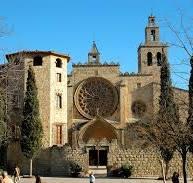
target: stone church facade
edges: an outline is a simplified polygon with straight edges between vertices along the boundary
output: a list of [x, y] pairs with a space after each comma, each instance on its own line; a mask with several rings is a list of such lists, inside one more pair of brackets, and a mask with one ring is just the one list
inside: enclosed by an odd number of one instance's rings
[[[44, 147], [42, 151], [34, 160], [34, 170], [43, 175], [68, 175], [70, 170], [67, 162], [74, 161], [80, 165], [86, 170], [91, 169], [97, 173], [106, 173], [112, 167], [119, 167], [125, 164], [131, 164], [134, 168], [133, 176], [160, 176], [161, 172], [161, 168], [158, 155], [154, 149], [144, 149], [137, 147], [129, 140], [129, 136], [136, 136], [132, 132], [132, 127], [137, 123], [152, 117], [158, 109], [160, 67], [163, 53], [167, 56], [167, 52], [168, 46], [160, 41], [159, 29], [154, 16], [150, 16], [145, 31], [145, 43], [138, 46], [138, 73], [120, 73], [119, 64], [102, 62], [100, 58], [100, 53], [94, 41], [92, 47], [88, 55], [88, 60], [86, 64], [73, 64], [72, 73], [67, 76], [67, 63], [70, 59], [69, 55], [59, 54], [54, 52], [44, 51], [34, 51], [20, 52], [7, 55], [7, 60], [15, 60], [21, 54], [20, 60], [24, 60], [16, 67], [20, 67], [20, 75], [19, 84], [20, 92], [17, 91], [21, 105], [16, 110], [17, 114], [21, 114], [27, 73], [27, 68], [31, 65], [34, 69], [38, 90], [38, 94], [40, 105], [40, 113], [44, 131]], [[12, 167], [14, 163], [20, 163], [25, 173], [27, 164], [25, 159], [22, 155], [18, 145], [19, 141], [15, 141], [8, 149], [8, 162]], [[182, 101], [188, 101], [188, 95], [187, 91], [177, 88], [174, 90], [176, 102], [181, 106], [180, 111], [182, 115], [187, 114], [187, 109], [184, 108]], [[181, 166], [179, 158], [177, 154], [172, 161], [170, 171], [179, 170]], [[189, 172], [192, 172], [192, 161], [190, 159], [188, 165]], [[18, 154], [17, 158], [12, 155], [13, 153]], [[10, 105], [10, 112], [14, 108]], [[19, 124], [14, 116], [15, 123]]]

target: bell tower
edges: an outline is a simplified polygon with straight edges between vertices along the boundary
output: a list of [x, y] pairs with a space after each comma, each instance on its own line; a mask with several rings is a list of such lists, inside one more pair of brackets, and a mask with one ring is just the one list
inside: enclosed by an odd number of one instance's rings
[[154, 44], [159, 43], [159, 27], [156, 25], [155, 18], [154, 16], [149, 16], [148, 19], [148, 24], [146, 28], [145, 29], [145, 43], [148, 44], [148, 43], [150, 44]]
[[145, 74], [152, 74], [156, 77], [153, 78], [159, 77], [161, 63], [162, 61], [162, 55], [165, 54], [167, 59], [167, 49], [168, 47], [166, 43], [160, 42], [160, 35], [159, 26], [157, 25], [155, 16], [152, 15], [148, 17], [148, 23], [145, 29], [145, 43], [140, 45], [138, 48], [138, 73]]
[[93, 44], [91, 49], [89, 53], [88, 54], [88, 64], [94, 64], [92, 65], [99, 64], [100, 64], [100, 54], [97, 48], [95, 41], [93, 41]]

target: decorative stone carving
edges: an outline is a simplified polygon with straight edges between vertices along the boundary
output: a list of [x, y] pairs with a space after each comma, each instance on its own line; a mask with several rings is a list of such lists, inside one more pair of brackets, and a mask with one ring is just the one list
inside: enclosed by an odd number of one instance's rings
[[115, 111], [118, 103], [118, 94], [116, 88], [107, 80], [103, 78], [97, 77], [92, 77], [87, 79], [80, 83], [80, 84], [77, 88], [74, 96], [74, 100], [76, 107], [81, 114], [85, 117], [89, 119], [90, 119], [94, 118], [97, 114], [103, 117], [107, 117], [112, 115]]

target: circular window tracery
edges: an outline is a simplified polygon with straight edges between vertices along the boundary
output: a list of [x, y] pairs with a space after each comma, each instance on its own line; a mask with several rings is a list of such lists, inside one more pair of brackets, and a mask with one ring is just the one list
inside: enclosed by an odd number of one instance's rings
[[131, 108], [132, 110], [132, 112], [135, 116], [142, 117], [146, 111], [146, 104], [142, 101], [137, 100], [139, 101], [134, 101]]
[[80, 83], [80, 84], [77, 88], [74, 97], [75, 105], [79, 112], [85, 117], [89, 119], [91, 119], [97, 115], [97, 114], [103, 117], [107, 117], [113, 114], [116, 109], [118, 102], [118, 96], [116, 88], [108, 81], [105, 79], [98, 77], [93, 77], [87, 79]]

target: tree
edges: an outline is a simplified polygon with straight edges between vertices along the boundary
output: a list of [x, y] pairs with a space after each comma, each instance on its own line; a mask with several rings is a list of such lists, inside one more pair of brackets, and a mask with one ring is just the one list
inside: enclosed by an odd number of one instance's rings
[[[163, 181], [164, 182], [166, 182], [168, 172], [169, 168], [169, 163], [173, 156], [175, 149], [175, 148], [173, 145], [171, 138], [166, 134], [161, 132], [163, 131], [162, 126], [162, 125], [157, 123], [156, 117], [153, 117], [153, 119], [146, 120], [142, 122], [143, 121], [138, 122], [138, 124], [133, 127], [133, 131], [134, 130], [137, 137], [135, 137], [135, 141], [138, 146], [143, 147], [151, 147], [155, 148], [158, 153], [162, 171]], [[166, 166], [164, 170], [164, 162]], [[136, 141], [137, 138], [137, 143]]]
[[162, 58], [160, 80], [160, 91], [158, 111], [155, 116], [143, 125], [139, 124], [137, 131], [138, 136], [146, 143], [154, 146], [160, 152], [160, 156], [163, 160], [166, 166], [166, 170], [163, 174], [164, 182], [168, 172], [169, 167], [169, 163], [173, 156], [174, 152], [176, 149], [180, 152], [181, 148], [179, 144], [180, 144], [181, 132], [185, 135], [187, 131], [180, 131], [180, 128], [185, 129], [183, 124], [180, 120], [179, 115], [179, 110], [177, 105], [174, 99], [174, 95], [171, 80], [169, 64], [166, 57], [162, 49]]
[[30, 159], [30, 176], [32, 176], [32, 160], [40, 149], [42, 145], [42, 143], [43, 131], [39, 113], [39, 104], [38, 99], [37, 97], [38, 93], [35, 80], [35, 76], [33, 71], [31, 67], [29, 67], [27, 80], [26, 85], [26, 91], [24, 101], [23, 118], [24, 116], [21, 127], [21, 148], [24, 155], [25, 156]]
[[[191, 127], [192, 131], [193, 129], [193, 54], [190, 59], [191, 70], [190, 71], [189, 86], [189, 109], [188, 113], [189, 113], [188, 119], [188, 123]], [[193, 153], [193, 148], [191, 148], [191, 149]]]
[[168, 27], [172, 33], [174, 33], [176, 39], [175, 44], [171, 44], [185, 51], [188, 56], [188, 58], [190, 66], [189, 89], [189, 101], [187, 105], [188, 105], [188, 117], [186, 122], [182, 123], [178, 128], [182, 128], [178, 130], [178, 137], [176, 134], [175, 140], [177, 147], [177, 149], [181, 155], [182, 158], [183, 170], [184, 183], [187, 183], [186, 164], [187, 155], [188, 151], [193, 152], [193, 124], [193, 38], [192, 29], [190, 25], [186, 26], [184, 24], [184, 19], [185, 15], [180, 12], [180, 26], [178, 29], [170, 24], [167, 20], [165, 21]]
[[5, 97], [5, 93], [3, 89], [1, 87], [0, 89], [0, 166], [5, 166], [6, 164], [6, 148], [9, 138], [8, 139], [9, 135], [9, 131], [7, 127], [6, 114], [6, 108]]
[[160, 88], [159, 107], [159, 111], [157, 115], [158, 130], [161, 131], [165, 138], [168, 140], [170, 139], [169, 145], [163, 138], [163, 144], [160, 145], [160, 148], [161, 154], [165, 162], [166, 166], [166, 172], [165, 176], [167, 177], [167, 175], [169, 167], [169, 163], [173, 156], [174, 151], [175, 149], [175, 145], [173, 141], [168, 133], [165, 133], [165, 129], [167, 132], [168, 128], [168, 124], [172, 125], [173, 124], [177, 124], [179, 121], [179, 117], [178, 108], [174, 100], [174, 96], [172, 86], [169, 64], [166, 57], [162, 49], [162, 59], [161, 68], [160, 73], [161, 71], [160, 80]]
[[6, 132], [7, 130], [6, 125], [7, 127], [6, 122], [6, 110], [5, 95], [3, 89], [0, 88], [0, 146], [5, 143], [6, 139]]
[[[11, 136], [10, 129], [8, 125], [8, 121], [7, 106], [7, 95], [5, 83], [6, 83], [5, 70], [6, 70], [4, 64], [3, 67], [0, 64], [0, 164], [1, 166], [5, 166], [6, 164], [6, 149], [9, 142], [11, 138], [10, 138]], [[0, 38], [7, 36], [10, 32], [7, 26], [5, 25], [4, 20], [1, 16], [0, 18]], [[2, 51], [2, 48], [0, 48], [0, 51]]]
[[[168, 67], [166, 62], [166, 64], [163, 64], [162, 68], [161, 71], [161, 86], [160, 105], [160, 109], [158, 115], [158, 121], [161, 121], [162, 126], [160, 129], [162, 134], [169, 137], [174, 146], [180, 154], [182, 159], [182, 166], [184, 181], [184, 183], [187, 183], [186, 162], [187, 164], [187, 154], [190, 148], [192, 139], [192, 135], [190, 125], [185, 121], [187, 120], [180, 119], [178, 111], [178, 107], [175, 102], [174, 99], [171, 82], [169, 71], [169, 69], [165, 69]], [[165, 59], [163, 57], [163, 63]]]

